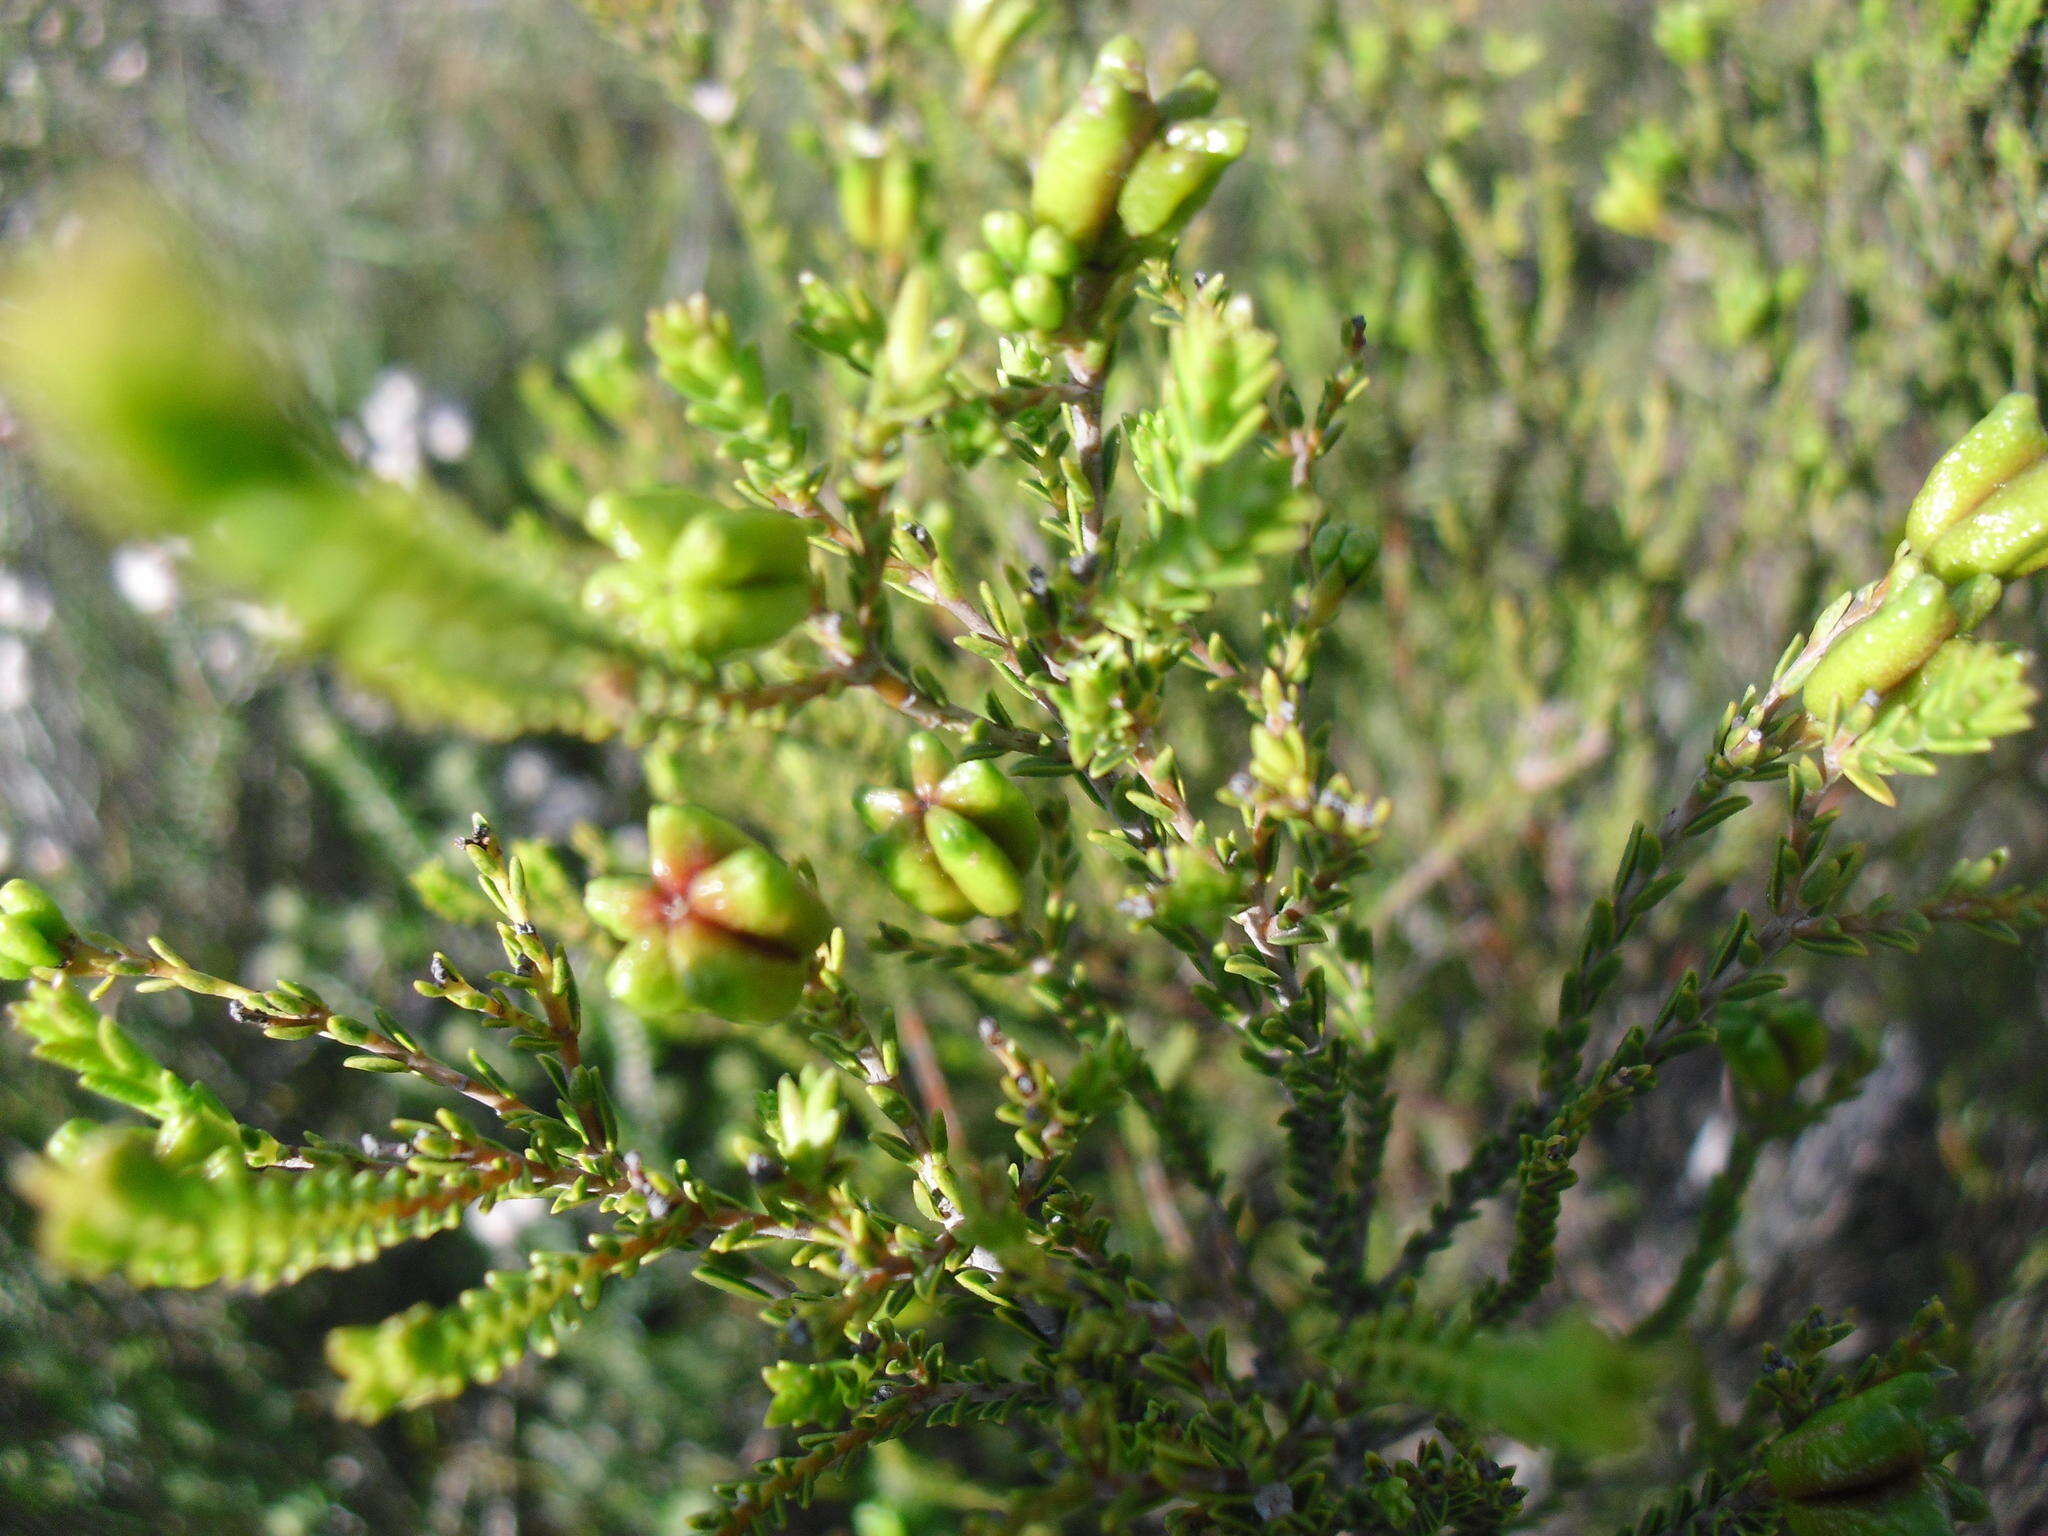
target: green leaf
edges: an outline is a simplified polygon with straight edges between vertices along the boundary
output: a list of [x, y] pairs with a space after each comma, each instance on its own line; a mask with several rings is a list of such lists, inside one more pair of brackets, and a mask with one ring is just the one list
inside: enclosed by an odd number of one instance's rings
[[1987, 641], [1960, 638], [1947, 643], [1884, 703], [1870, 726], [1841, 751], [1840, 763], [1845, 776], [1874, 799], [1888, 806], [1896, 801], [1885, 779], [1898, 774], [1925, 776], [1935, 773], [1934, 757], [1985, 752], [1998, 739], [2027, 729], [2038, 693], [2027, 676], [2028, 656]]
[[1434, 1409], [1455, 1413], [1528, 1444], [1580, 1455], [1612, 1454], [1632, 1449], [1642, 1437], [1646, 1404], [1661, 1375], [1657, 1354], [1607, 1334], [1579, 1314], [1564, 1314], [1537, 1330], [1482, 1332], [1462, 1323], [1415, 1314], [1394, 1314], [1366, 1320], [1328, 1347], [1328, 1358], [1371, 1390]]
[[318, 1268], [344, 1268], [366, 1262], [387, 1247], [454, 1226], [470, 1203], [483, 1197], [526, 1192], [522, 1164], [512, 1160], [431, 1174], [403, 1168], [252, 1169], [223, 1153], [197, 1165], [163, 1151], [156, 1137], [139, 1129], [101, 1128], [29, 1164], [21, 1183], [39, 1213], [39, 1245], [52, 1264], [91, 1278], [118, 1273], [134, 1285], [193, 1287], [225, 1282], [261, 1290], [291, 1282]]
[[626, 643], [602, 632], [530, 574], [533, 561], [466, 512], [432, 495], [365, 480], [303, 419], [299, 390], [230, 309], [177, 259], [172, 238], [132, 211], [94, 210], [63, 253], [16, 275], [0, 313], [0, 365], [46, 449], [93, 516], [124, 532], [188, 539], [196, 565], [233, 589], [281, 611], [299, 645], [331, 656], [346, 674], [420, 717], [444, 718], [497, 737], [540, 728], [601, 734], [608, 700], [618, 698], [641, 661]]
[[461, 1394], [471, 1383], [493, 1381], [528, 1352], [553, 1355], [560, 1337], [579, 1323], [583, 1313], [595, 1306], [602, 1281], [621, 1263], [617, 1252], [603, 1248], [586, 1255], [544, 1251], [533, 1255], [525, 1271], [491, 1271], [482, 1283], [442, 1309], [420, 1304], [375, 1325], [335, 1329], [327, 1336], [326, 1358], [344, 1381], [338, 1405], [344, 1416], [367, 1420]]

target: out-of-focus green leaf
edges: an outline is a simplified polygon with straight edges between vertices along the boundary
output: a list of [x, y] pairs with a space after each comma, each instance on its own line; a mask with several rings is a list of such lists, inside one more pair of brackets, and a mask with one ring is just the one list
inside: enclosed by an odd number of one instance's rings
[[348, 675], [420, 716], [444, 718], [494, 736], [544, 728], [599, 733], [610, 702], [625, 696], [640, 658], [626, 642], [603, 633], [520, 568], [526, 557], [465, 512], [435, 497], [363, 479], [293, 409], [300, 392], [176, 252], [177, 241], [151, 213], [99, 205], [66, 244], [15, 275], [0, 322], [0, 375], [89, 512], [118, 530], [189, 539], [197, 565], [231, 587], [283, 611], [304, 647], [330, 655]]

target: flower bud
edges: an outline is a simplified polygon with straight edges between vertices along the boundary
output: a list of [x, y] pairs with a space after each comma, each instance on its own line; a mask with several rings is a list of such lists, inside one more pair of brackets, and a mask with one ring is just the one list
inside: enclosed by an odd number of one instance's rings
[[53, 944], [63, 944], [73, 936], [73, 930], [55, 901], [39, 886], [25, 879], [15, 878], [0, 886], [0, 913], [22, 918]]
[[1036, 221], [1057, 227], [1082, 249], [1092, 247], [1110, 223], [1126, 174], [1153, 133], [1158, 112], [1146, 92], [1142, 58], [1133, 40], [1121, 37], [1108, 44], [1099, 55], [1093, 76], [1076, 104], [1049, 131], [1031, 191], [1031, 210]]
[[2005, 397], [1938, 461], [1907, 511], [1906, 539], [1913, 550], [1926, 556], [1943, 533], [1979, 508], [1995, 492], [2048, 453], [2048, 432], [2044, 432], [2034, 396], [2015, 392]]
[[976, 305], [977, 315], [992, 329], [1003, 332], [1014, 332], [1023, 329], [1023, 322], [1007, 289], [996, 289], [979, 296]]
[[587, 530], [628, 561], [656, 557], [668, 552], [685, 525], [700, 514], [718, 509], [718, 503], [685, 488], [656, 486], [633, 490], [606, 491], [591, 499], [582, 516]]
[[1171, 124], [1206, 115], [1213, 111], [1220, 97], [1220, 83], [1215, 75], [1206, 69], [1197, 67], [1184, 74], [1158, 102], [1161, 122]]
[[1851, 1493], [1813, 1503], [1791, 1503], [1784, 1507], [1782, 1528], [1786, 1536], [1955, 1536], [1955, 1524], [1942, 1497], [1924, 1476], [1896, 1486]]
[[980, 248], [967, 251], [958, 259], [955, 269], [957, 279], [964, 290], [977, 298], [1001, 288], [1005, 281], [1004, 269], [991, 251]]
[[73, 932], [54, 901], [40, 887], [22, 879], [12, 879], [0, 888], [0, 980], [18, 981], [25, 979], [32, 970], [63, 966]]
[[877, 210], [880, 177], [878, 156], [849, 151], [839, 160], [835, 181], [842, 224], [849, 240], [858, 249], [871, 252], [881, 248]]
[[1031, 229], [1029, 221], [1018, 211], [1005, 209], [990, 212], [982, 219], [982, 234], [985, 245], [1004, 268], [1013, 270], [1024, 265]]
[[917, 237], [925, 175], [924, 165], [910, 147], [899, 139], [883, 140], [872, 134], [869, 143], [853, 145], [839, 163], [836, 182], [843, 225], [852, 244], [859, 250], [878, 254], [907, 252]]
[[648, 818], [651, 876], [594, 880], [585, 890], [585, 906], [595, 922], [626, 943], [606, 976], [610, 992], [636, 1011], [657, 1017], [695, 1010], [737, 1020], [772, 1020], [795, 1008], [811, 972], [812, 952], [830, 933], [832, 922], [813, 888], [783, 861], [729, 822], [695, 806], [656, 806]]
[[1795, 1500], [1832, 1496], [1881, 1484], [1924, 1465], [1930, 1448], [1929, 1417], [1935, 1407], [1935, 1382], [1925, 1371], [1900, 1375], [1821, 1409], [1804, 1423], [1778, 1439], [1767, 1449], [1764, 1466], [1772, 1487], [1782, 1499]]
[[1080, 253], [1071, 240], [1060, 230], [1050, 225], [1040, 225], [1033, 229], [1025, 250], [1024, 263], [1027, 270], [1055, 277], [1067, 277], [1079, 267]]
[[1949, 601], [1957, 616], [1959, 629], [1966, 633], [1973, 630], [1994, 611], [2003, 594], [2004, 584], [1995, 576], [1979, 575], [1963, 581], [1950, 590]]
[[957, 0], [948, 27], [949, 39], [957, 56], [968, 69], [976, 96], [993, 80], [1020, 36], [1039, 19], [1043, 11], [1042, 0]]
[[1010, 302], [1023, 322], [1033, 331], [1048, 332], [1057, 330], [1066, 318], [1065, 295], [1056, 280], [1042, 272], [1025, 272], [1012, 282], [1008, 291]]
[[1959, 627], [1944, 581], [1934, 575], [1920, 575], [1889, 595], [1877, 610], [1837, 637], [1806, 679], [1803, 689], [1805, 709], [1820, 720], [1844, 712], [1870, 693], [1882, 695], [1913, 674]]
[[1362, 577], [1371, 564], [1373, 552], [1372, 542], [1364, 530], [1355, 526], [1332, 522], [1318, 530], [1311, 547], [1312, 569], [1317, 573], [1304, 616], [1311, 625], [1325, 625], [1334, 618], [1344, 597]]
[[773, 642], [804, 618], [810, 605], [807, 535], [800, 521], [779, 512], [750, 508], [714, 510], [692, 520], [676, 540], [668, 561], [668, 574], [674, 590], [669, 626], [677, 645], [712, 657]]
[[1225, 169], [1243, 155], [1248, 143], [1248, 129], [1241, 120], [1200, 119], [1176, 124], [1144, 150], [1126, 180], [1117, 203], [1118, 217], [1133, 239], [1168, 238], [1180, 232], [1208, 200]]
[[1734, 1013], [1718, 1026], [1719, 1043], [1732, 1080], [1747, 1096], [1766, 1105], [1789, 1097], [1799, 1084], [1824, 1062], [1830, 1041], [1825, 1024], [1811, 1008], [1793, 1004], [1764, 1005]]
[[1958, 582], [1980, 574], [2008, 578], [2029, 574], [2048, 563], [2048, 459], [2021, 471], [1990, 494], [1967, 515], [1950, 525], [1927, 550], [1926, 558], [1929, 569], [1949, 582]]
[[63, 953], [27, 920], [17, 916], [0, 916], [0, 979], [15, 981], [25, 979], [33, 970], [58, 966], [63, 963]]
[[945, 921], [963, 921], [975, 915], [1010, 916], [1023, 905], [1025, 874], [1037, 851], [1037, 822], [1027, 798], [986, 758], [955, 765], [941, 740], [931, 733], [917, 733], [905, 747], [912, 788], [874, 788], [860, 797], [859, 810], [875, 835], [864, 848], [863, 856], [898, 896], [924, 914]]

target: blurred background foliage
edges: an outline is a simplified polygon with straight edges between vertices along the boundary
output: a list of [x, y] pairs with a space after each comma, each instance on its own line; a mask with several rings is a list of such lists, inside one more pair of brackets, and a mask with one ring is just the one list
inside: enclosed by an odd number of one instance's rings
[[[1329, 482], [1379, 545], [1379, 600], [1352, 605], [1315, 706], [1338, 723], [1354, 780], [1393, 797], [1396, 816], [1366, 896], [1380, 940], [1379, 1029], [1402, 1045], [1392, 1178], [1421, 1201], [1519, 1083], [1561, 963], [1631, 821], [1660, 810], [1731, 700], [1833, 591], [1881, 567], [1906, 500], [1937, 452], [2006, 389], [2043, 386], [2044, 60], [2039, 0], [1149, 1], [1053, 7], [1046, 28], [1097, 37], [1119, 24], [1215, 67], [1256, 129], [1250, 162], [1226, 181], [1188, 259], [1231, 271], [1304, 374], [1332, 360], [1340, 314], [1366, 318], [1374, 378]], [[778, 312], [774, 260], [830, 218], [814, 132], [761, 64], [736, 133], [722, 106], [664, 83], [562, 0], [0, 0], [0, 226], [11, 241], [47, 230], [70, 186], [120, 166], [192, 213], [373, 469], [442, 482], [508, 522], [539, 502], [553, 358], [700, 285], [743, 315]], [[552, 741], [495, 747], [405, 732], [383, 706], [291, 664], [259, 616], [189, 583], [173, 548], [108, 544], [70, 520], [0, 437], [0, 860], [115, 932], [168, 931], [200, 965], [393, 999], [444, 933], [401, 893], [479, 808], [520, 837], [630, 822], [643, 798], [629, 754]], [[52, 1282], [24, 1251], [25, 1212], [0, 1192], [0, 1528], [30, 1532], [657, 1532], [680, 1528], [700, 1487], [751, 1455], [768, 1349], [744, 1309], [659, 1271], [635, 1281], [554, 1363], [371, 1432], [329, 1416], [322, 1330], [452, 1294], [519, 1236], [511, 1214], [271, 1298], [138, 1294]], [[1978, 1471], [2007, 1530], [2048, 1526], [2048, 1077], [2040, 1073], [2041, 954], [1970, 939], [1856, 971], [1808, 961], [1802, 987], [1883, 1056], [1860, 1102], [1765, 1161], [1735, 1266], [1715, 1282], [1734, 1354], [1699, 1359], [1702, 1381], [1740, 1370], [1810, 1302], [1892, 1333], [1938, 1288], [1970, 1337]], [[1568, 1284], [1584, 1299], [1639, 1313], [1681, 1253], [1732, 1124], [1712, 1067], [1689, 1062], [1690, 1081], [1613, 1134], [1567, 1212]], [[2048, 792], [2039, 733], [1854, 814], [1886, 863], [1923, 869], [2006, 843], [2023, 878], [2048, 876]], [[342, 1134], [393, 1112], [394, 1090], [304, 1047], [245, 1040], [161, 997], [132, 1023], [152, 1048], [258, 1121]], [[779, 736], [678, 743], [668, 771], [687, 781], [711, 753], [729, 785], [758, 753], [817, 795], [744, 810], [802, 847], [851, 846], [849, 755], [881, 759], [888, 731], [836, 704]], [[682, 1152], [784, 1068], [774, 1036], [654, 1046], [617, 1018], [605, 1043], [627, 1110]], [[934, 1482], [912, 1448], [816, 1515], [817, 1529], [949, 1531], [975, 1492]], [[12, 1160], [78, 1107], [13, 1037], [0, 1043], [0, 1155]], [[1237, 1104], [1223, 1072], [1211, 1097], [1232, 1168], [1255, 1192], [1277, 1186], [1270, 1106]], [[933, 144], [942, 184], [974, 206], [988, 168], [959, 142]], [[650, 417], [647, 437], [602, 449], [687, 464], [694, 445]], [[721, 17], [736, 52], [784, 6], [735, 1]], [[1115, 962], [1172, 1013], [1162, 962], [1137, 952]], [[942, 1060], [967, 1014], [958, 998], [931, 1003]], [[1763, 825], [1720, 846], [1729, 870], [1758, 865]], [[1201, 774], [1203, 702], [1190, 697], [1182, 757]], [[2041, 593], [2027, 589], [2005, 632], [2040, 633]], [[1708, 931], [1725, 911], [1665, 912], [1670, 932]], [[1688, 1177], [1645, 1185], [1629, 1169], [1675, 1166]]]

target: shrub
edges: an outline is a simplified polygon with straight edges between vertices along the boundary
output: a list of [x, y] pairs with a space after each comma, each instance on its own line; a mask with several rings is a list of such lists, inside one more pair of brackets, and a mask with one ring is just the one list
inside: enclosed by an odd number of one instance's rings
[[[1897, 787], [2026, 729], [2034, 695], [2006, 608], [2048, 554], [2048, 440], [2032, 401], [2034, 138], [2022, 50], [2038, 6], [1809, 14], [1780, 29], [1706, 2], [1664, 5], [1654, 26], [1671, 98], [1613, 117], [1595, 83], [1542, 69], [1544, 41], [1423, 9], [1309, 31], [1296, 84], [1250, 98], [1121, 37], [1087, 49], [1033, 0], [961, 0], [942, 27], [889, 1], [710, 22], [686, 8], [595, 0], [596, 15], [698, 119], [722, 165], [748, 268], [525, 375], [527, 505], [502, 524], [436, 485], [379, 482], [354, 465], [176, 227], [131, 189], [107, 192], [13, 282], [6, 373], [52, 471], [108, 526], [187, 541], [195, 563], [421, 730], [585, 738], [637, 760], [649, 813], [551, 843], [485, 814], [413, 892], [460, 936], [420, 959], [414, 997], [355, 1001], [285, 977], [243, 981], [75, 923], [36, 885], [0, 889], [0, 973], [27, 984], [13, 1023], [127, 1120], [62, 1125], [21, 1177], [58, 1266], [145, 1286], [273, 1286], [361, 1263], [512, 1199], [549, 1203], [540, 1245], [455, 1298], [329, 1334], [343, 1413], [373, 1419], [449, 1399], [571, 1339], [609, 1291], [660, 1259], [704, 1282], [686, 1338], [743, 1307], [771, 1346], [762, 1437], [694, 1502], [704, 1530], [780, 1530], [817, 1496], [861, 1529], [1491, 1532], [1540, 1519], [1657, 1531], [1930, 1532], [1983, 1516], [1937, 1376], [1955, 1346], [1938, 1303], [1855, 1362], [1831, 1354], [1849, 1328], [1777, 1298], [1761, 1370], [1729, 1361], [1731, 1243], [1760, 1162], [1858, 1094], [1879, 1059], [1869, 1034], [1825, 1016], [1835, 966], [1957, 927], [2009, 938], [2048, 919], [2048, 896], [1980, 849], [1941, 875], [1898, 841]], [[121, 992], [213, 999], [223, 1026], [337, 1045], [396, 1094], [390, 1130], [349, 1141], [283, 1126], [160, 1063], [113, 1014]], [[1605, 1189], [1669, 1178], [1612, 1154], [1645, 1108], [1712, 1093], [1721, 1060], [1732, 1136], [1686, 1236], [1651, 1285], [1597, 1283], [1624, 1209], [1571, 1225], [1567, 1197], [1606, 1147]], [[1684, 739], [1673, 805], [1647, 812]]]

